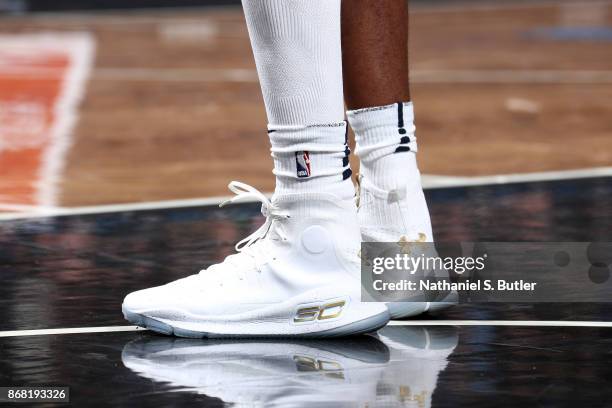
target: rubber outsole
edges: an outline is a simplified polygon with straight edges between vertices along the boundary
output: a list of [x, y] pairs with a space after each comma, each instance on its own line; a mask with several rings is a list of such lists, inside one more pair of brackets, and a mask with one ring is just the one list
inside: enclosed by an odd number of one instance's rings
[[390, 302], [386, 304], [390, 314], [391, 319], [395, 319], [406, 318], [416, 316], [426, 312], [427, 310], [427, 302]]
[[400, 319], [412, 317], [425, 313], [430, 313], [434, 314], [456, 305], [458, 302], [458, 292], [450, 292], [442, 301], [438, 302], [392, 302], [386, 303], [390, 313], [391, 319]]
[[350, 323], [340, 327], [318, 332], [294, 334], [230, 334], [203, 332], [194, 331], [175, 327], [147, 316], [136, 313], [123, 309], [123, 313], [126, 320], [138, 326], [143, 327], [158, 333], [180, 337], [189, 338], [260, 338], [281, 337], [285, 338], [289, 337], [302, 338], [328, 338], [359, 335], [373, 332], [385, 326], [388, 322], [390, 317], [388, 312], [384, 312], [359, 321]]
[[458, 304], [458, 292], [454, 291], [448, 294], [442, 302], [431, 302], [428, 311], [430, 313], [435, 313], [449, 308]]

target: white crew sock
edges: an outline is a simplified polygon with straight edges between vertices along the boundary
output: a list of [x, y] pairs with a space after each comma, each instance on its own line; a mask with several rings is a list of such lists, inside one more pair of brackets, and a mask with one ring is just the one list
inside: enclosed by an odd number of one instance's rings
[[421, 189], [420, 176], [416, 159], [417, 145], [415, 133], [413, 105], [410, 101], [391, 105], [347, 111], [348, 120], [355, 133], [356, 145], [355, 153], [360, 159], [360, 173], [375, 186], [383, 190], [390, 190], [400, 188], [416, 188]]
[[359, 198], [359, 218], [362, 234], [362, 240], [377, 242], [394, 242], [399, 239], [406, 240], [433, 241], [430, 218], [423, 192], [416, 160], [417, 145], [415, 135], [414, 116], [412, 103], [408, 102], [385, 106], [349, 111], [347, 114], [349, 122], [355, 133], [356, 141], [356, 153], [361, 161], [361, 186]]
[[243, 5], [269, 123], [268, 127], [274, 161], [276, 180], [275, 194], [281, 194], [315, 190], [334, 193], [340, 198], [349, 199], [353, 196], [345, 134], [341, 55], [340, 0], [243, 0]]
[[349, 165], [349, 150], [346, 137], [346, 122], [340, 122], [335, 124], [303, 127], [269, 127], [269, 135], [272, 146], [271, 150], [274, 161], [274, 173], [276, 177], [276, 183], [275, 194], [296, 193], [300, 192], [317, 191], [331, 193], [342, 199], [351, 199], [354, 195], [354, 189], [351, 179], [351, 171]]

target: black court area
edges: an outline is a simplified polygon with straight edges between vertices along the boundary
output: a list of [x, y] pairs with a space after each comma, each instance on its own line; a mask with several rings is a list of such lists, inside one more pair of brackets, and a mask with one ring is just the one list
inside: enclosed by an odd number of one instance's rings
[[[502, 407], [506, 406], [569, 407], [612, 407], [612, 327], [568, 327], [570, 321], [611, 322], [611, 304], [463, 304], [441, 314], [404, 324], [396, 322], [373, 335], [331, 340], [246, 340], [236, 341], [175, 339], [145, 331], [62, 334], [26, 336], [10, 331], [38, 329], [125, 326], [119, 305], [129, 291], [160, 284], [194, 273], [232, 253], [234, 243], [262, 223], [258, 204], [242, 204], [220, 209], [214, 206], [23, 219], [0, 222], [0, 386], [51, 385], [70, 386], [71, 406], [166, 407], [200, 406], [295, 407]], [[587, 179], [436, 189], [427, 191], [436, 237], [440, 241], [612, 241], [612, 178]], [[498, 326], [496, 320], [515, 320], [515, 326]], [[466, 320], [482, 320], [480, 327], [461, 324]], [[556, 321], [555, 327], [533, 324], [538, 321]], [[519, 325], [519, 321], [531, 322], [531, 326]]]

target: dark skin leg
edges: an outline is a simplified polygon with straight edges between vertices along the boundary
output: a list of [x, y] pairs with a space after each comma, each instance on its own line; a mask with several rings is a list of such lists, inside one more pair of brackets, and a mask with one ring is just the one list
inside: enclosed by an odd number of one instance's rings
[[368, 107], [387, 105], [402, 101], [410, 101], [408, 70], [408, 4], [406, 0], [342, 0], [342, 42], [344, 93], [347, 107], [350, 110]]

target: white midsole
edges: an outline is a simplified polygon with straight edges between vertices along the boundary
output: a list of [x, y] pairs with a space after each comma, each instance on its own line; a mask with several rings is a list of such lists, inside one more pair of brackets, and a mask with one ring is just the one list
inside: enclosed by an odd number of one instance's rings
[[[388, 314], [387, 308], [383, 303], [361, 302], [358, 294], [349, 294], [339, 295], [336, 287], [326, 287], [309, 291], [293, 297], [283, 302], [264, 306], [247, 312], [229, 315], [200, 316], [174, 308], [170, 310], [131, 310], [124, 305], [124, 310], [134, 314], [150, 318], [176, 328], [195, 332], [231, 335], [260, 335], [264, 334], [289, 335], [312, 333], [326, 331], [383, 314]], [[337, 317], [300, 322], [295, 321], [298, 310], [306, 308], [315, 308], [344, 301], [341, 312]]]

